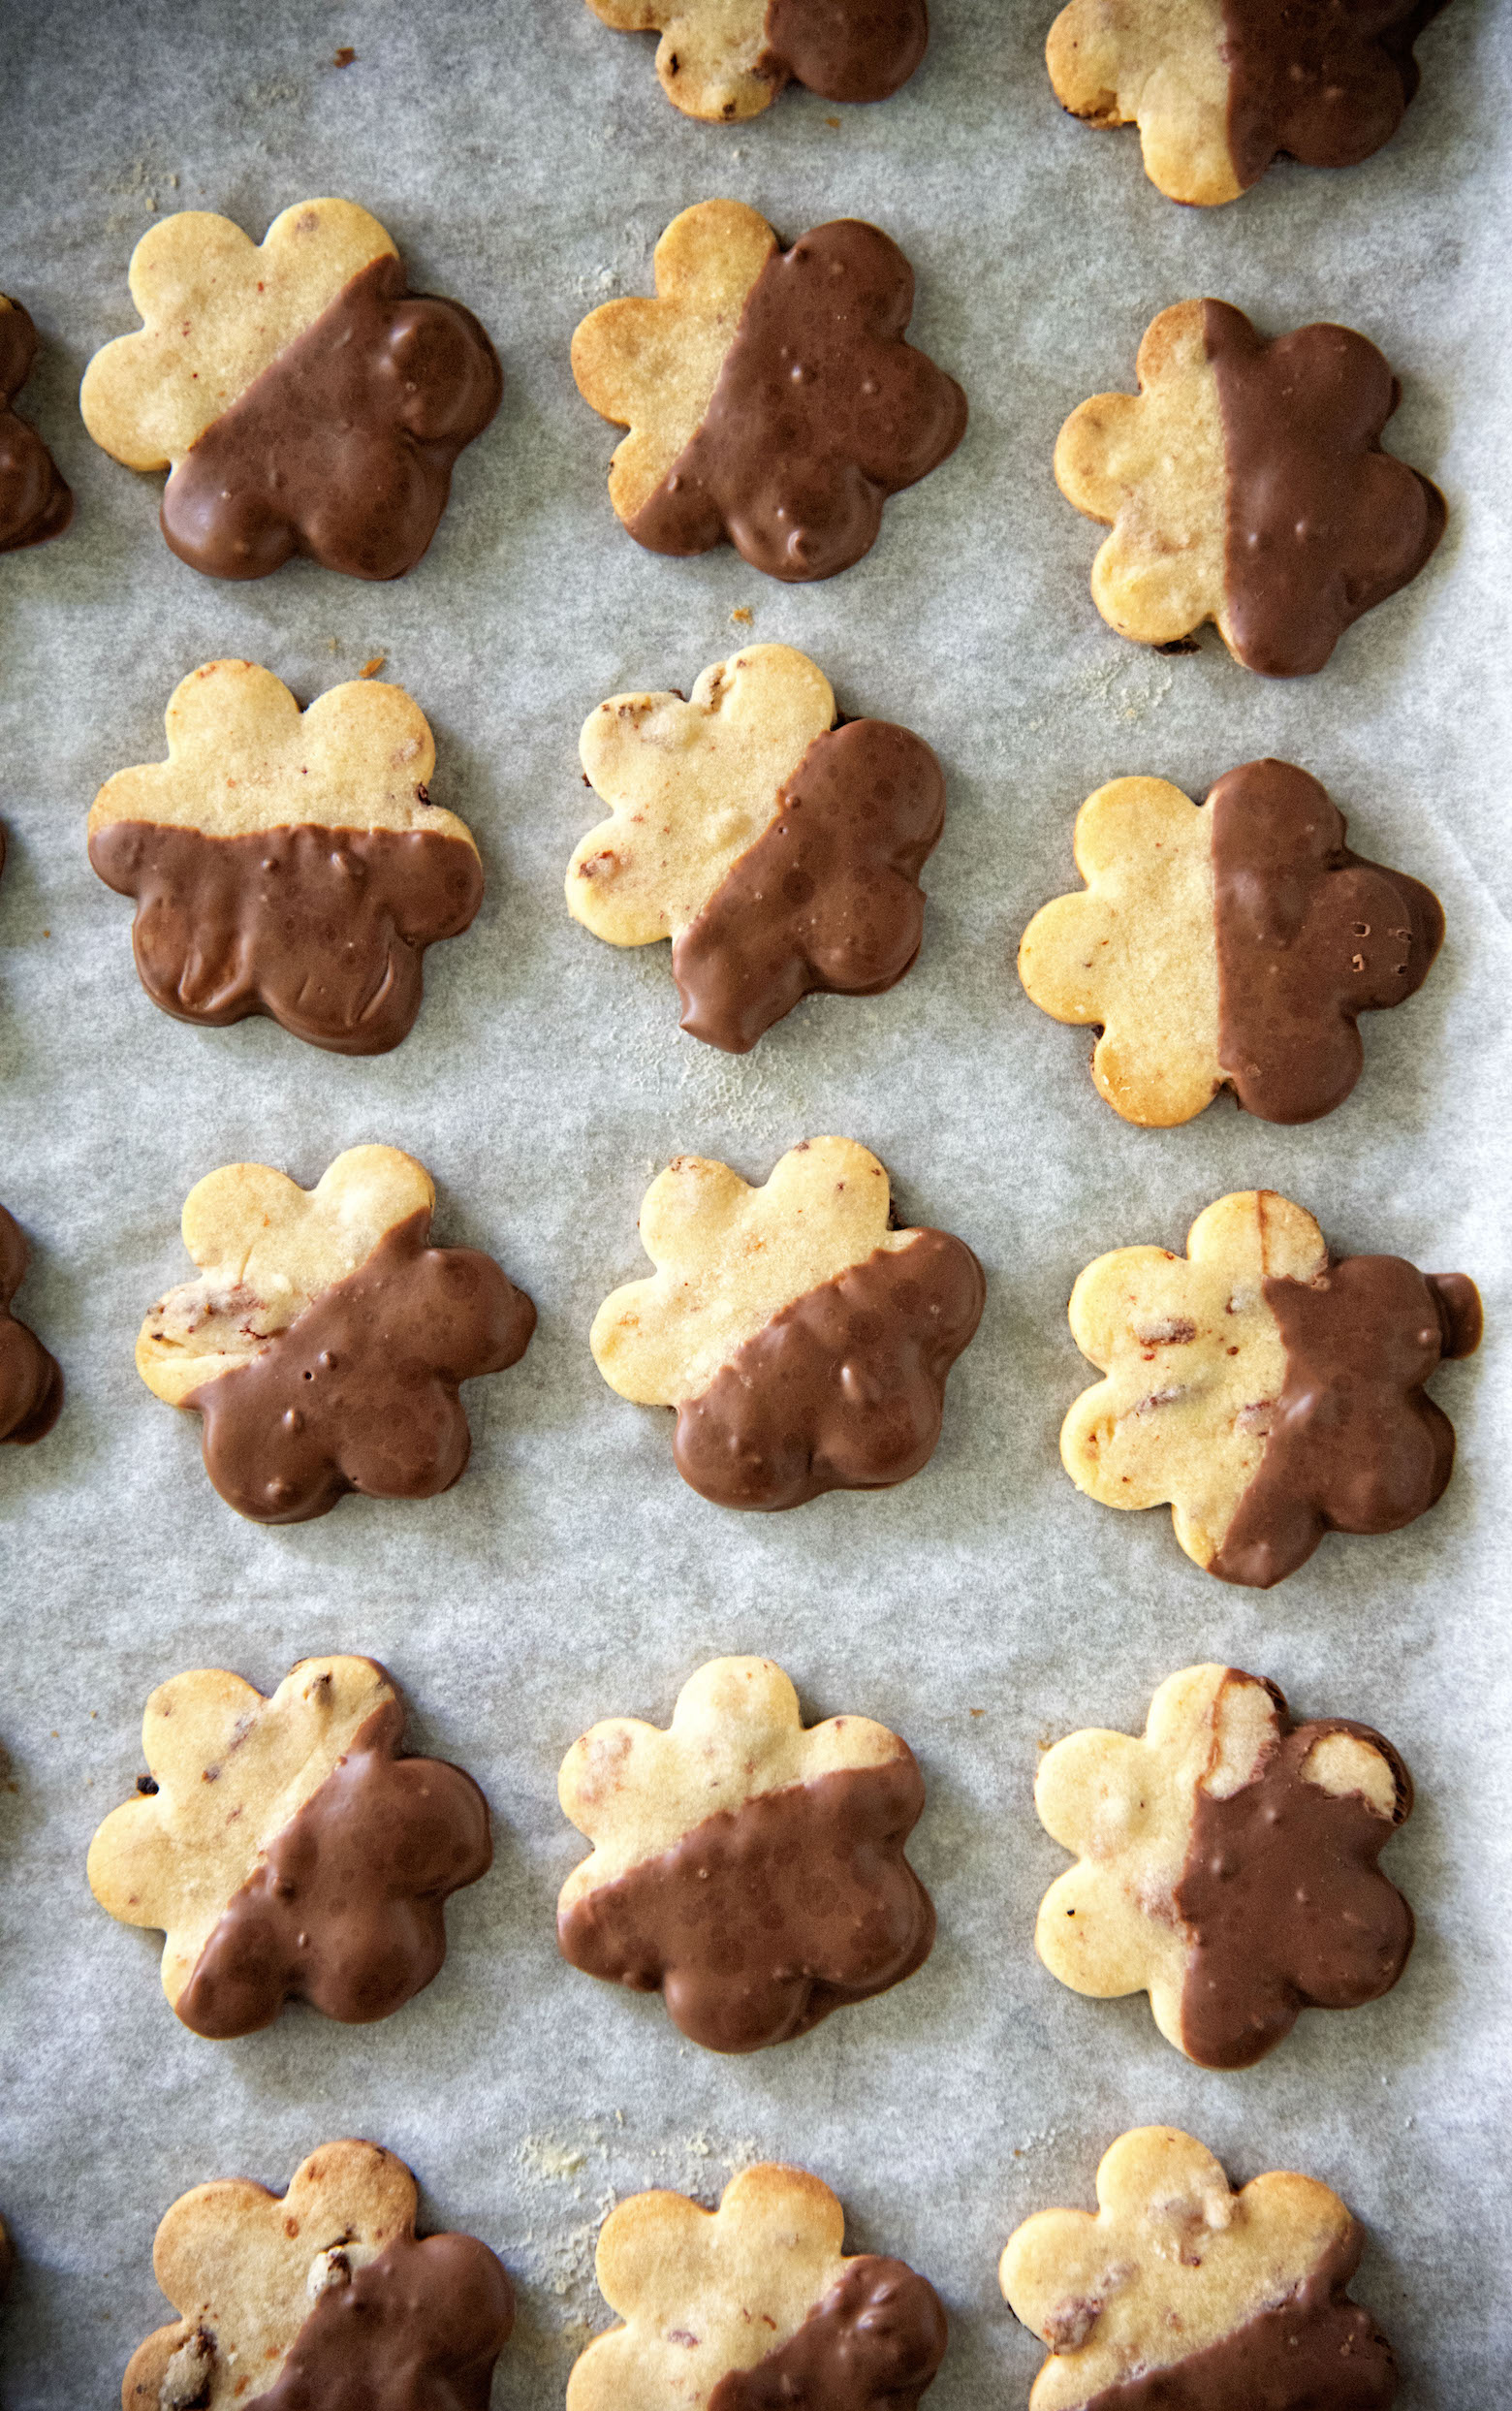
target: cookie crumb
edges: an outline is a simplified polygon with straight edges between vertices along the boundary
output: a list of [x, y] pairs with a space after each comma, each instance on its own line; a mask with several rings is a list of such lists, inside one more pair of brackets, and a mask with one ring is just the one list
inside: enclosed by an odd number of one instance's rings
[[733, 609], [730, 616], [732, 622], [744, 625], [749, 625], [753, 623], [754, 614], [750, 608], [745, 606], [740, 606]]
[[357, 54], [354, 48], [348, 46], [341, 46], [335, 52], [332, 63], [337, 69], [343, 69], [357, 62]]
[[359, 674], [362, 680], [372, 679], [385, 665], [387, 656], [381, 653], [368, 659], [364, 664]]
[[842, 122], [838, 116], [827, 115], [824, 121], [827, 126], [835, 130], [839, 130]]

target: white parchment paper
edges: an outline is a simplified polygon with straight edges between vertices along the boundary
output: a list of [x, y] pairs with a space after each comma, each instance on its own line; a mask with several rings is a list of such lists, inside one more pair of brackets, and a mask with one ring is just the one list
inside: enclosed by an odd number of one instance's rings
[[[485, 2237], [521, 2291], [495, 2404], [550, 2407], [602, 2308], [590, 2280], [593, 2233], [614, 2197], [668, 2183], [710, 2199], [742, 2159], [796, 2158], [844, 2197], [852, 2247], [898, 2252], [934, 2278], [953, 2324], [930, 2411], [1022, 2405], [1041, 2351], [998, 2299], [996, 2254], [1032, 2207], [1090, 2202], [1098, 2155], [1129, 2124], [1171, 2120], [1203, 2137], [1238, 2179], [1291, 2165], [1334, 2183], [1370, 2229], [1359, 2288], [1397, 2342], [1404, 2411], [1509, 2402], [1505, 1478], [1507, 1059], [1506, 148], [1512, 25], [1492, 0], [1458, 0], [1421, 43], [1424, 88], [1388, 151], [1343, 175], [1279, 168], [1236, 207], [1183, 212], [1145, 183], [1134, 135], [1094, 134], [1060, 115], [1040, 63], [1052, 0], [938, 0], [928, 64], [889, 106], [842, 111], [796, 91], [745, 128], [696, 128], [660, 98], [648, 42], [611, 35], [577, 0], [9, 1], [0, 16], [0, 283], [32, 308], [44, 350], [24, 401], [79, 497], [65, 540], [0, 562], [0, 1191], [35, 1246], [21, 1309], [66, 1364], [68, 1410], [45, 1446], [1, 1452], [0, 2200], [21, 2258], [0, 2342], [7, 2411], [110, 2411], [128, 2352], [167, 2313], [149, 2267], [160, 2213], [195, 2181], [244, 2173], [276, 2186], [328, 2136], [371, 2135], [417, 2170], [427, 2219]], [[125, 267], [154, 213], [221, 208], [257, 235], [291, 201], [356, 197], [394, 233], [417, 287], [465, 300], [497, 338], [508, 389], [426, 559], [398, 586], [370, 588], [299, 563], [246, 588], [199, 580], [157, 535], [157, 490], [92, 448], [73, 399], [89, 354], [133, 324]], [[1058, 1419], [1087, 1379], [1063, 1315], [1074, 1274], [1107, 1247], [1182, 1237], [1212, 1197], [1263, 1183], [1310, 1206], [1339, 1251], [1392, 1251], [1482, 1283], [1491, 1342], [1433, 1384], [1461, 1438], [1445, 1503], [1396, 1539], [1332, 1541], [1275, 1594], [1221, 1587], [1181, 1556], [1164, 1511], [1119, 1517], [1078, 1497], [1056, 1461]], [[1298, 1709], [1379, 1724], [1409, 1760], [1419, 1805], [1386, 1862], [1418, 1913], [1417, 1951], [1394, 1994], [1348, 2017], [1314, 2014], [1256, 2071], [1205, 2075], [1158, 2040], [1145, 2003], [1078, 2000], [1032, 1954], [1034, 1906], [1064, 1859], [1032, 1815], [1037, 1751], [1087, 1723], [1137, 1728], [1162, 1676], [1213, 1657], [1275, 1676]], [[433, 953], [415, 1034], [376, 1063], [323, 1057], [263, 1021], [211, 1032], [169, 1022], [134, 979], [127, 906], [89, 872], [83, 816], [110, 772], [162, 754], [162, 710], [181, 675], [217, 655], [254, 656], [308, 699], [378, 654], [430, 715], [441, 752], [433, 793], [477, 831], [489, 892], [471, 935]], [[247, 2041], [212, 2046], [178, 2027], [158, 1991], [155, 1940], [106, 1919], [83, 1881], [89, 1834], [139, 1771], [142, 1702], [173, 1671], [223, 1664], [269, 1690], [297, 1656], [336, 1647], [380, 1656], [411, 1697], [414, 1740], [471, 1768], [496, 1815], [496, 1870], [452, 1904], [444, 1972], [393, 2020], [355, 2032], [298, 2010]], [[554, 1891], [583, 1848], [554, 1804], [559, 1756], [600, 1715], [668, 1716], [680, 1681], [709, 1655], [776, 1656], [814, 1715], [863, 1711], [909, 1737], [930, 1788], [913, 1853], [941, 1917], [926, 1971], [795, 2046], [730, 2062], [682, 2043], [659, 2007], [580, 1978], [554, 1952]], [[1367, 1025], [1367, 1073], [1336, 1117], [1287, 1131], [1217, 1106], [1184, 1130], [1140, 1133], [1095, 1096], [1084, 1038], [1027, 1005], [1013, 956], [1030, 911], [1072, 883], [1071, 821], [1086, 792], [1118, 773], [1164, 774], [1191, 791], [1263, 751], [1298, 760], [1329, 784], [1360, 848], [1431, 881], [1447, 906], [1448, 943], [1423, 995]], [[937, 748], [951, 788], [918, 969], [884, 998], [809, 1000], [740, 1062], [680, 1037], [664, 949], [616, 954], [569, 921], [559, 882], [593, 808], [575, 758], [581, 718], [612, 691], [679, 685], [752, 635], [810, 650], [850, 712], [901, 719]], [[972, 425], [956, 460], [889, 511], [873, 554], [831, 584], [781, 589], [725, 552], [679, 563], [636, 549], [604, 495], [612, 432], [575, 395], [567, 344], [587, 307], [649, 286], [652, 241], [677, 208], [718, 193], [748, 199], [789, 238], [832, 215], [875, 218], [915, 264], [918, 339], [966, 386]], [[827, 1130], [860, 1137], [889, 1163], [903, 1212], [967, 1238], [992, 1283], [981, 1335], [952, 1379], [942, 1445], [913, 1483], [770, 1518], [723, 1515], [675, 1475], [667, 1417], [617, 1401], [585, 1348], [600, 1296], [639, 1271], [638, 1198], [672, 1153], [707, 1152], [759, 1178], [791, 1141]], [[1049, 469], [1055, 428], [1084, 396], [1131, 381], [1138, 335], [1160, 306], [1222, 295], [1270, 331], [1338, 316], [1382, 344], [1404, 387], [1389, 441], [1444, 485], [1451, 524], [1427, 574], [1349, 634], [1321, 677], [1270, 684], [1221, 651], [1165, 659], [1120, 644], [1087, 599], [1095, 531], [1057, 497]], [[489, 1248], [541, 1309], [524, 1366], [466, 1392], [475, 1453], [460, 1487], [429, 1505], [356, 1502], [287, 1532], [241, 1523], [207, 1487], [194, 1423], [155, 1402], [132, 1370], [139, 1317], [186, 1269], [176, 1221], [197, 1177], [246, 1157], [313, 1182], [340, 1148], [377, 1138], [411, 1149], [439, 1182], [438, 1238]]]

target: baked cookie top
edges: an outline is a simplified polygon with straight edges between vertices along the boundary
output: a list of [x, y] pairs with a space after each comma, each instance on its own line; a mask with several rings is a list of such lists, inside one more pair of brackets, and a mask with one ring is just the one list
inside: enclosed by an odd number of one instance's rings
[[34, 323], [21, 303], [0, 294], [0, 553], [24, 549], [61, 535], [72, 522], [74, 498], [40, 435], [13, 409], [14, 399], [31, 373], [39, 344]]
[[587, 0], [600, 21], [618, 30], [660, 34], [654, 66], [664, 93], [683, 114], [708, 122], [742, 122], [764, 111], [790, 79], [832, 101], [862, 104], [888, 98], [907, 81], [923, 59], [929, 36], [926, 0]]

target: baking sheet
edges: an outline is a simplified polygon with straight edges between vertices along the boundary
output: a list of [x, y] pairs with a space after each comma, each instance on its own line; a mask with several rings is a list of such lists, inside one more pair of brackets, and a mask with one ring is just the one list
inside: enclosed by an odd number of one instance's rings
[[[1, 1461], [0, 2199], [22, 2259], [0, 2342], [7, 2411], [110, 2405], [128, 2351], [167, 2313], [149, 2268], [156, 2220], [189, 2184], [241, 2172], [280, 2188], [308, 2148], [346, 2132], [381, 2139], [417, 2170], [426, 2218], [484, 2236], [515, 2273], [522, 2306], [494, 2404], [551, 2406], [601, 2307], [590, 2280], [593, 2233], [614, 2197], [668, 2182], [709, 2199], [743, 2159], [791, 2156], [843, 2196], [852, 2248], [898, 2252], [932, 2276], [953, 2323], [930, 2411], [1022, 2404], [1042, 2353], [997, 2297], [996, 2254], [1032, 2207], [1090, 2202], [1099, 2152], [1131, 2123], [1185, 2125], [1243, 2178], [1295, 2165], [1337, 2186], [1370, 2229], [1359, 2288], [1398, 2345], [1402, 2409], [1507, 2402], [1507, 1651], [1503, 1564], [1507, 925], [1504, 312], [1512, 23], [1490, 0], [1459, 0], [1423, 40], [1424, 88], [1388, 151], [1347, 175], [1277, 168], [1240, 206], [1183, 213], [1144, 182], [1134, 135], [1096, 135], [1060, 116], [1040, 67], [1047, 1], [940, 0], [925, 70], [886, 108], [841, 111], [798, 91], [736, 131], [687, 124], [659, 96], [648, 43], [611, 35], [575, 0], [276, 0], [236, 12], [197, 0], [9, 0], [0, 27], [0, 283], [32, 308], [44, 349], [24, 400], [79, 498], [64, 541], [0, 563], [0, 805], [12, 850], [0, 895], [0, 1191], [35, 1245], [21, 1308], [67, 1366], [68, 1411], [47, 1444]], [[1392, 1251], [1481, 1281], [1492, 1339], [1433, 1384], [1460, 1430], [1459, 1472], [1441, 1507], [1396, 1539], [1331, 1542], [1272, 1595], [1221, 1587], [1181, 1556], [1164, 1511], [1121, 1518], [1080, 1499], [1057, 1466], [1058, 1419], [1088, 1378], [1063, 1318], [1075, 1272], [1107, 1247], [1181, 1237], [1212, 1197], [1258, 1183], [1307, 1203], [1338, 1249]], [[156, 489], [93, 449], [72, 398], [88, 355], [133, 324], [125, 264], [155, 212], [213, 206], [258, 235], [289, 202], [330, 192], [361, 199], [395, 235], [416, 286], [466, 301], [495, 335], [509, 381], [495, 428], [460, 460], [450, 515], [415, 574], [374, 589], [299, 563], [246, 588], [200, 581], [160, 543]], [[1205, 2075], [1159, 2041], [1144, 2001], [1083, 2002], [1044, 1974], [1030, 1946], [1037, 1898], [1065, 1862], [1030, 1806], [1038, 1749], [1087, 1723], [1136, 1728], [1164, 1674], [1213, 1657], [1278, 1678], [1297, 1709], [1378, 1723], [1409, 1759], [1419, 1806], [1386, 1863], [1417, 1910], [1418, 1949], [1395, 1993], [1347, 2018], [1313, 2014], [1256, 2071]], [[476, 830], [489, 892], [471, 935], [434, 951], [415, 1034], [375, 1063], [320, 1056], [264, 1021], [209, 1032], [167, 1021], [132, 975], [127, 906], [89, 872], [82, 820], [99, 782], [162, 752], [161, 712], [180, 676], [217, 654], [256, 657], [308, 699], [378, 653], [431, 717], [441, 753], [433, 793]], [[296, 1657], [335, 1648], [378, 1655], [410, 1696], [414, 1742], [471, 1768], [495, 1811], [496, 1870], [452, 1903], [444, 1972], [398, 2016], [358, 2034], [296, 2010], [266, 2034], [212, 2047], [178, 2027], [158, 1992], [155, 1938], [114, 1925], [89, 1899], [82, 1861], [95, 1823], [132, 1788], [145, 1694], [177, 1669], [224, 1664], [269, 1690]], [[775, 1655], [814, 1716], [864, 1711], [908, 1736], [930, 1789], [912, 1854], [939, 1907], [940, 1941], [919, 1978], [786, 2048], [722, 2061], [680, 2040], [659, 2008], [571, 1973], [554, 1953], [553, 1894], [583, 1848], [553, 1799], [559, 1756], [600, 1715], [667, 1716], [688, 1671], [730, 1650]], [[1073, 882], [1070, 823], [1085, 793], [1118, 773], [1164, 774], [1198, 795], [1231, 765], [1274, 750], [1322, 777], [1366, 850], [1434, 884], [1450, 935], [1424, 995], [1367, 1025], [1366, 1076], [1330, 1121], [1287, 1131], [1218, 1106], [1184, 1130], [1136, 1132], [1096, 1098], [1085, 1040], [1026, 1004], [1012, 961], [1029, 912]], [[939, 751], [951, 788], [919, 968], [890, 996], [809, 1000], [741, 1061], [679, 1036], [664, 950], [610, 951], [567, 918], [559, 881], [593, 809], [575, 760], [581, 718], [614, 690], [678, 685], [748, 638], [794, 642], [822, 663], [847, 711], [903, 720]], [[916, 267], [916, 338], [966, 386], [973, 419], [960, 455], [889, 511], [873, 554], [831, 584], [781, 589], [725, 552], [676, 563], [636, 549], [603, 492], [612, 433], [575, 396], [567, 342], [588, 306], [648, 286], [652, 241], [677, 208], [718, 193], [748, 199], [789, 238], [831, 215], [874, 217]], [[851, 1133], [890, 1165], [902, 1211], [966, 1237], [991, 1275], [982, 1333], [951, 1380], [943, 1443], [916, 1481], [768, 1518], [722, 1515], [675, 1475], [667, 1419], [614, 1397], [585, 1348], [598, 1299], [644, 1268], [634, 1229], [643, 1186], [676, 1151], [720, 1155], [754, 1179], [799, 1136]], [[1211, 630], [1194, 658], [1122, 646], [1087, 597], [1095, 531], [1057, 498], [1048, 464], [1060, 419], [1085, 395], [1130, 382], [1137, 338], [1158, 307], [1205, 292], [1242, 304], [1266, 331], [1337, 315], [1382, 343], [1405, 390], [1389, 440], [1448, 492], [1450, 530], [1428, 573], [1346, 637], [1323, 676], [1273, 685], [1230, 664]], [[131, 1365], [144, 1306], [184, 1272], [177, 1213], [197, 1177], [247, 1156], [312, 1183], [341, 1147], [378, 1138], [412, 1150], [439, 1183], [438, 1238], [489, 1248], [541, 1309], [524, 1366], [466, 1391], [475, 1454], [460, 1487], [429, 1505], [358, 1502], [287, 1532], [240, 1523], [205, 1481], [195, 1423], [153, 1401]]]

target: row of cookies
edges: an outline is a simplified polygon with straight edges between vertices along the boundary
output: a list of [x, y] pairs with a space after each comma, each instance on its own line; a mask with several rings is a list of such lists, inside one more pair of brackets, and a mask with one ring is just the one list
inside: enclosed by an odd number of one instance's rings
[[[1192, 1561], [1222, 1579], [1267, 1588], [1303, 1566], [1326, 1532], [1395, 1532], [1438, 1501], [1454, 1465], [1454, 1428], [1424, 1386], [1443, 1359], [1471, 1354], [1481, 1338], [1481, 1299], [1466, 1275], [1430, 1275], [1394, 1255], [1332, 1256], [1316, 1221], [1283, 1196], [1259, 1190], [1219, 1198], [1192, 1225], [1185, 1256], [1158, 1245], [1116, 1249], [1080, 1274], [1068, 1307], [1073, 1338], [1105, 1378], [1074, 1402], [1061, 1428], [1061, 1461], [1081, 1490], [1122, 1509], [1171, 1504], [1179, 1541]], [[708, 1158], [677, 1157], [645, 1193], [638, 1231], [656, 1272], [613, 1291], [595, 1315], [588, 1342], [603, 1378], [624, 1399], [675, 1412], [674, 1461], [700, 1495], [728, 1508], [788, 1509], [833, 1490], [889, 1488], [923, 1470], [940, 1438], [948, 1372], [977, 1333], [987, 1289], [979, 1259], [952, 1233], [896, 1224], [886, 1168], [855, 1140], [821, 1136], [791, 1148], [760, 1187]], [[435, 1187], [422, 1164], [395, 1148], [366, 1145], [340, 1154], [311, 1191], [268, 1165], [236, 1163], [204, 1177], [185, 1201], [181, 1231], [199, 1277], [163, 1293], [141, 1325], [136, 1367], [154, 1395], [202, 1418], [205, 1466], [219, 1495], [255, 1522], [288, 1524], [329, 1511], [344, 1494], [424, 1499], [452, 1487], [471, 1447], [459, 1383], [517, 1364], [535, 1332], [535, 1308], [487, 1253], [430, 1244]], [[0, 1439], [36, 1443], [55, 1419], [63, 1388], [54, 1359], [8, 1309], [27, 1260], [21, 1233], [0, 1211]]]

